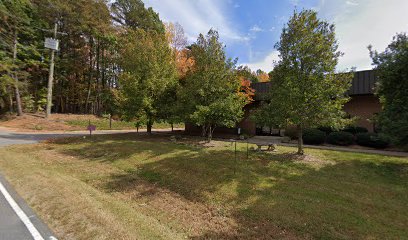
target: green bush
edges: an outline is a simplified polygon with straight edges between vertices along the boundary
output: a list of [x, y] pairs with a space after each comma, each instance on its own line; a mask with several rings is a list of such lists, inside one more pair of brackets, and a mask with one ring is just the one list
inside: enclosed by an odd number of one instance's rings
[[22, 105], [24, 112], [33, 112], [34, 110], [34, 103], [35, 103], [31, 94], [27, 95], [26, 95], [21, 98], [22, 104]]
[[341, 131], [346, 132], [348, 132], [354, 135], [361, 133], [367, 133], [368, 131], [369, 130], [363, 127], [353, 126], [349, 126], [345, 128]]
[[321, 131], [317, 129], [305, 129], [303, 133], [303, 141], [305, 144], [309, 144], [314, 145], [323, 144], [325, 141], [326, 136], [325, 132]]
[[385, 148], [389, 145], [389, 141], [386, 139], [382, 137], [377, 134], [373, 133], [360, 133], [356, 135], [356, 141], [358, 145], [376, 148]]
[[322, 127], [318, 127], [317, 129], [326, 133], [326, 135], [327, 135], [333, 132], [334, 131], [332, 127], [326, 126], [320, 126]]
[[298, 138], [297, 128], [294, 126], [288, 126], [285, 130], [285, 131], [284, 135], [288, 137], [293, 140], [299, 139]]
[[327, 142], [331, 144], [345, 146], [352, 145], [354, 142], [354, 137], [352, 133], [343, 131], [339, 131], [341, 132], [333, 132], [329, 134], [327, 138]]

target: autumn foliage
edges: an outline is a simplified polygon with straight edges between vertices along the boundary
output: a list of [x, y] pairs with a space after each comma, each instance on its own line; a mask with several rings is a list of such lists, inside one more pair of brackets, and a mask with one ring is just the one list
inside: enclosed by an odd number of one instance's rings
[[244, 95], [247, 100], [249, 101], [253, 101], [253, 98], [255, 94], [255, 90], [251, 88], [251, 82], [250, 80], [243, 77], [240, 77], [240, 87], [239, 92]]

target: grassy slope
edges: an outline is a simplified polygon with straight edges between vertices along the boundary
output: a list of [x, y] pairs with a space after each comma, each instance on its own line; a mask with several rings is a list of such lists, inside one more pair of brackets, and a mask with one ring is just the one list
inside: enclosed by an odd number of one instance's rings
[[[93, 115], [65, 114], [52, 114], [50, 118], [46, 119], [43, 113], [35, 114], [26, 113], [23, 117], [17, 117], [12, 115], [0, 116], [0, 125], [6, 127], [22, 130], [37, 131], [55, 131], [62, 130], [66, 131], [81, 130], [86, 130], [90, 120], [92, 124], [97, 126], [97, 130], [109, 130], [110, 128], [108, 118], [100, 117]], [[136, 129], [134, 122], [129, 122], [112, 120], [112, 129], [115, 130]], [[167, 129], [172, 128], [170, 124], [163, 122], [161, 123], [155, 123], [153, 127], [155, 129]], [[184, 124], [174, 124], [174, 128], [184, 128]], [[143, 126], [139, 129], [145, 129], [147, 126]]]
[[180, 239], [185, 237], [204, 238], [279, 238], [296, 239], [301, 238], [354, 239], [399, 239], [408, 238], [408, 159], [332, 151], [308, 150], [307, 154], [315, 156], [302, 162], [290, 160], [292, 148], [280, 147], [277, 155], [251, 153], [250, 160], [246, 160], [245, 145], [239, 145], [238, 161], [236, 165], [232, 148], [229, 144], [219, 143], [213, 149], [190, 143], [172, 143], [167, 138], [138, 136], [134, 135], [100, 136], [92, 140], [81, 139], [29, 146], [15, 146], [0, 150], [0, 168], [18, 191], [51, 226], [61, 238], [92, 239]]

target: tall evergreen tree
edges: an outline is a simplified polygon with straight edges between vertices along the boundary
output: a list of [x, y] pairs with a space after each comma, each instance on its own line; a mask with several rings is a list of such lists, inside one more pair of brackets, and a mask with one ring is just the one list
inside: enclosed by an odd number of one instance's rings
[[112, 11], [112, 16], [115, 21], [126, 28], [130, 28], [134, 30], [138, 29], [142, 29], [146, 31], [154, 31], [165, 34], [165, 27], [160, 19], [158, 14], [150, 7], [146, 9], [144, 3], [140, 0], [116, 0], [112, 5], [111, 9]]

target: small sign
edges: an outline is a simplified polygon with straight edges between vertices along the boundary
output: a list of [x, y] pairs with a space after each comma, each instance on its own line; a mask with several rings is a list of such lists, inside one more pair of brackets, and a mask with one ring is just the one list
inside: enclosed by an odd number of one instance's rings
[[45, 38], [45, 42], [44, 44], [45, 48], [47, 48], [58, 51], [59, 49], [59, 41], [57, 39], [49, 38]]
[[90, 135], [92, 135], [92, 131], [95, 131], [96, 130], [96, 126], [94, 125], [90, 125], [92, 124], [88, 125], [87, 129], [90, 133]]

